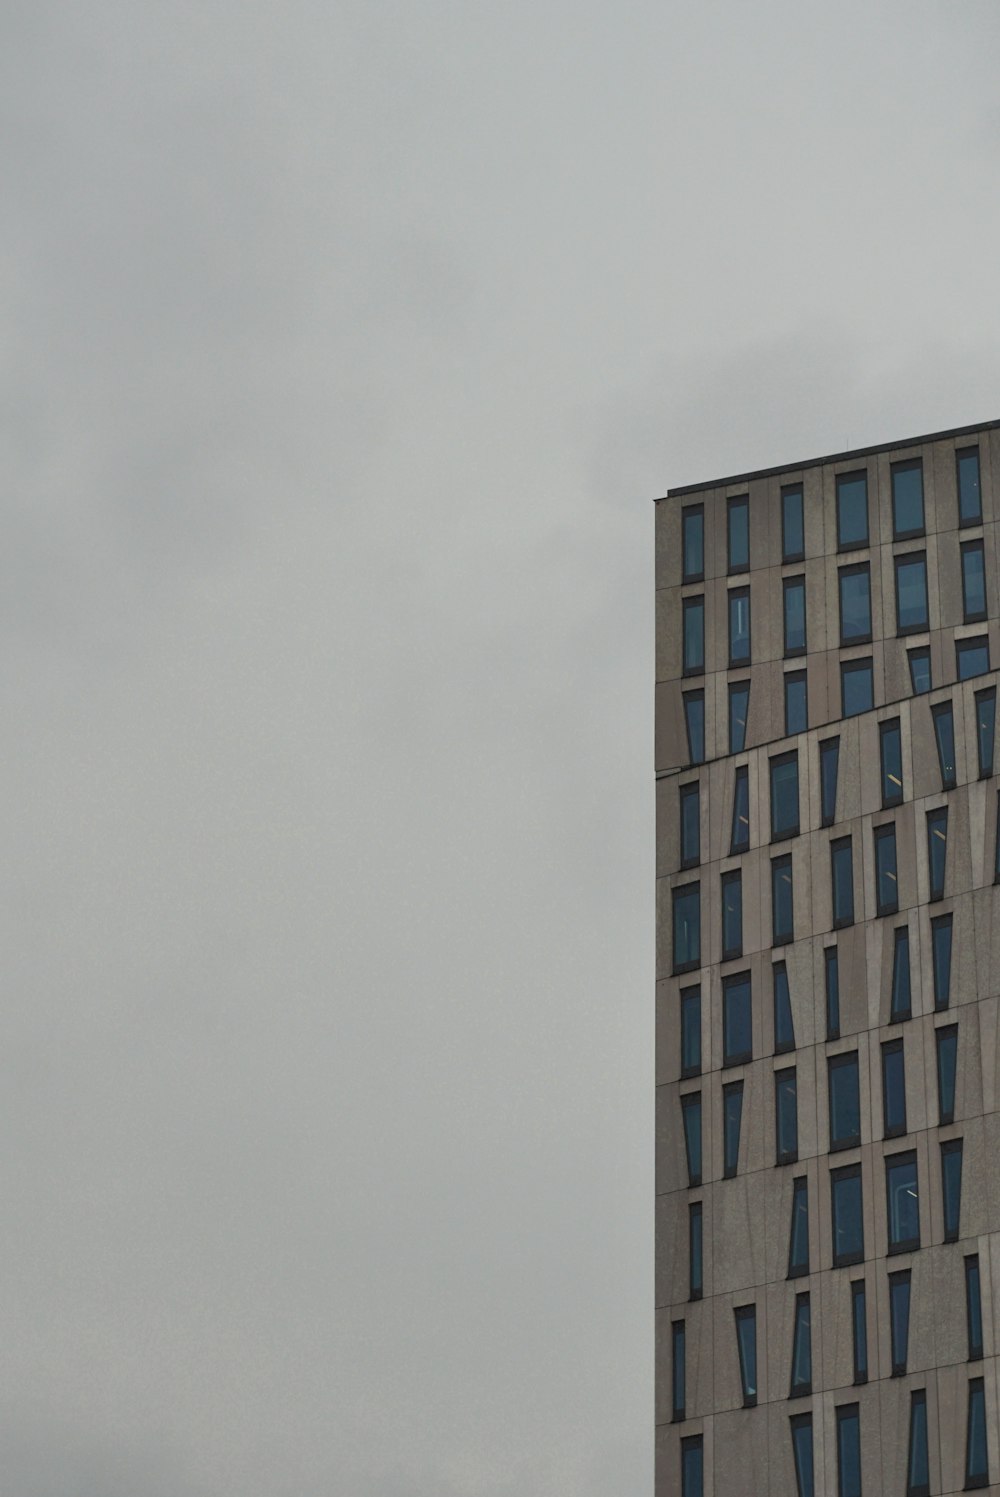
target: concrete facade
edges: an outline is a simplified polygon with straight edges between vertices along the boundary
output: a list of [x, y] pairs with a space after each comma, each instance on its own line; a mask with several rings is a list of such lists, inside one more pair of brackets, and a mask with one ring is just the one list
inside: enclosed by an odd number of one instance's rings
[[[670, 493], [656, 505], [657, 1104], [656, 1189], [657, 1497], [807, 1497], [1000, 1491], [1000, 1340], [993, 1312], [1000, 1293], [1000, 819], [995, 697], [1000, 643], [1000, 421]], [[901, 628], [897, 587], [897, 557], [925, 557], [927, 622]], [[868, 543], [840, 545], [837, 478], [865, 476]], [[772, 836], [772, 761], [793, 754], [797, 768], [797, 828]], [[863, 578], [868, 567], [871, 637], [842, 642], [840, 575]], [[730, 593], [750, 588], [750, 661], [730, 666]], [[843, 716], [842, 664], [870, 662], [872, 706]], [[804, 578], [806, 640], [786, 650], [786, 582]], [[786, 736], [785, 676], [806, 672], [807, 727]], [[702, 573], [684, 581], [683, 517], [702, 508]], [[730, 685], [750, 682], [745, 742], [730, 753]], [[692, 763], [685, 704], [704, 694], [704, 757]], [[823, 805], [819, 746], [839, 739], [834, 804]], [[748, 565], [739, 556], [739, 502], [733, 511], [737, 567], [730, 567], [730, 502], [747, 496]], [[742, 777], [749, 810], [748, 844], [733, 852], [734, 800]], [[754, 1329], [757, 1367], [741, 1377], [737, 1310]], [[791, 876], [792, 930], [778, 933], [772, 896]], [[831, 843], [843, 856], [845, 901], [835, 919]], [[684, 603], [690, 604], [689, 656], [697, 656], [699, 599], [703, 600], [704, 660], [685, 660]], [[683, 1121], [700, 1115], [701, 1158], [691, 1158]], [[904, 1358], [891, 1336], [892, 1305], [909, 1324]], [[723, 876], [740, 872], [740, 899], [728, 883], [728, 949], [724, 951]], [[805, 541], [799, 555], [794, 541], [795, 489], [800, 489]], [[808, 1216], [792, 1262], [793, 1199]], [[793, 1433], [803, 1453], [811, 1443], [813, 1475], [796, 1472]], [[776, 1018], [781, 994], [783, 966], [793, 1038]], [[777, 1112], [793, 1071], [795, 1093], [779, 1137]], [[697, 948], [675, 939], [675, 904], [686, 935], [700, 922]], [[861, 490], [840, 484], [846, 524]], [[931, 689], [922, 691], [918, 655], [928, 651]], [[978, 454], [979, 517], [973, 508], [973, 450]], [[736, 1083], [743, 1083], [737, 1146], [734, 1122]], [[727, 1054], [723, 990], [734, 1016]], [[977, 597], [980, 541], [986, 606]], [[691, 1258], [701, 1219], [701, 1271]], [[834, 1229], [848, 1261], [836, 1267]], [[974, 1326], [977, 1276], [982, 1336]], [[959, 452], [966, 513], [959, 513]], [[830, 992], [835, 959], [839, 1018]], [[860, 1166], [860, 1236], [854, 1202]], [[858, 1431], [859, 1486], [851, 1451]], [[920, 490], [923, 525], [912, 520]]]

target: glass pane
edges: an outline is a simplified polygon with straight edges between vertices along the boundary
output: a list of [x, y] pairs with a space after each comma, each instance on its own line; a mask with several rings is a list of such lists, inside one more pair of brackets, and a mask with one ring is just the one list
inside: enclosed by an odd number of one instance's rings
[[744, 497], [728, 501], [728, 549], [730, 570], [745, 570], [749, 564], [749, 520], [748, 499]]
[[902, 1041], [895, 1041], [882, 1046], [883, 1119], [885, 1136], [890, 1137], [904, 1134], [907, 1129], [905, 1090], [905, 1062]]
[[704, 598], [685, 599], [682, 606], [683, 622], [683, 669], [685, 674], [697, 673], [704, 669]]
[[676, 971], [698, 966], [700, 962], [700, 885], [692, 884], [675, 889], [673, 896], [673, 966]]
[[795, 1048], [795, 1041], [788, 979], [785, 963], [779, 962], [773, 966], [773, 994], [775, 1049], [776, 1053]]
[[922, 553], [896, 558], [897, 624], [899, 632], [927, 629], [928, 625], [926, 558]]
[[882, 805], [887, 806], [899, 803], [903, 797], [901, 742], [901, 732], [899, 719], [880, 724], [880, 739], [882, 790]]
[[930, 898], [934, 899], [943, 898], [945, 883], [947, 848], [947, 835], [948, 813], [946, 807], [927, 814], [927, 825], [930, 875]]
[[984, 1384], [982, 1378], [970, 1381], [967, 1429], [966, 1484], [988, 1485], [988, 1466]]
[[681, 1076], [697, 1074], [701, 1071], [702, 1058], [701, 1045], [701, 995], [699, 986], [681, 990], [680, 998], [681, 1026]]
[[840, 636], [842, 645], [846, 645], [870, 639], [872, 630], [871, 617], [870, 572], [867, 565], [862, 569], [846, 569], [839, 574], [840, 613]]
[[862, 1184], [859, 1170], [851, 1170], [843, 1173], [832, 1174], [831, 1181], [833, 1228], [833, 1247], [835, 1264], [861, 1260], [863, 1255]]
[[778, 1163], [792, 1162], [797, 1154], [797, 1102], [795, 1069], [775, 1073], [776, 1137]]
[[911, 1394], [911, 1401], [907, 1480], [909, 1493], [929, 1489], [929, 1468], [926, 1393], [922, 1390]]
[[770, 761], [771, 823], [772, 839], [798, 834], [799, 825], [798, 754], [793, 754]]
[[807, 1180], [803, 1178], [794, 1181], [793, 1186], [789, 1255], [789, 1277], [808, 1273], [809, 1261], [808, 1236], [808, 1195]]
[[747, 973], [723, 979], [723, 1019], [724, 1063], [732, 1063], [750, 1058], [752, 1051], [751, 1002], [751, 976]]
[[773, 861], [771, 866], [772, 876], [772, 942], [776, 945], [793, 940], [793, 912], [792, 859], [788, 856]]
[[690, 1186], [700, 1184], [702, 1171], [702, 1140], [701, 1097], [699, 1092], [682, 1097], [681, 1102], [687, 1164]]
[[894, 535], [898, 537], [921, 532], [924, 528], [923, 488], [922, 483], [922, 467], [919, 461], [894, 466], [892, 470], [892, 494]]
[[675, 1322], [672, 1327], [672, 1412], [675, 1420], [684, 1418], [686, 1404], [685, 1329], [683, 1322]]
[[940, 1010], [948, 1007], [950, 998], [950, 981], [953, 916], [947, 915], [931, 921], [933, 980], [934, 988], [935, 1008]]
[[785, 735], [789, 736], [806, 731], [808, 726], [807, 683], [805, 672], [785, 675]]
[[827, 739], [819, 745], [821, 790], [821, 809], [822, 821], [825, 826], [831, 824], [835, 821], [839, 754], [839, 738]]
[[722, 911], [722, 947], [724, 959], [739, 955], [742, 951], [742, 883], [741, 874], [737, 871], [723, 875], [721, 881]]
[[731, 853], [748, 850], [750, 843], [748, 770], [744, 766], [736, 771], [733, 814], [731, 834]]
[[689, 1206], [689, 1295], [692, 1300], [701, 1298], [703, 1291], [703, 1210], [701, 1202], [695, 1202]]
[[973, 639], [956, 642], [956, 653], [957, 675], [960, 681], [972, 678], [985, 673], [990, 669], [988, 641], [984, 635]]
[[704, 694], [702, 691], [684, 694], [684, 708], [690, 763], [695, 764], [703, 763], [705, 758], [705, 735]]
[[956, 456], [959, 508], [959, 524], [978, 523], [982, 518], [979, 453], [978, 448], [970, 448], [957, 451]]
[[860, 1104], [858, 1059], [856, 1053], [852, 1055], [832, 1058], [828, 1063], [829, 1089], [829, 1125], [831, 1149], [856, 1144], [860, 1138]]
[[704, 519], [702, 507], [683, 510], [682, 522], [683, 580], [700, 580], [704, 571]]
[[852, 1298], [852, 1331], [854, 1378], [855, 1382], [866, 1381], [868, 1373], [866, 1303], [865, 1281], [859, 1281], [851, 1286]]
[[745, 747], [750, 687], [750, 682], [741, 682], [730, 685], [729, 692], [729, 753], [741, 753]]
[[682, 1497], [703, 1497], [703, 1460], [702, 1437], [698, 1436], [681, 1442]]
[[932, 714], [943, 789], [953, 788], [956, 782], [956, 763], [953, 709], [951, 703], [942, 703], [932, 708]]
[[838, 1497], [862, 1497], [860, 1443], [860, 1421], [857, 1404], [847, 1408], [837, 1408]]
[[811, 1415], [791, 1420], [793, 1450], [797, 1488], [797, 1497], [814, 1497], [813, 1435]]
[[949, 1124], [954, 1119], [956, 1086], [957, 1048], [958, 1028], [952, 1025], [936, 1030], [937, 1068], [937, 1075], [939, 1098], [939, 1124]]
[[977, 751], [980, 777], [992, 775], [994, 764], [995, 715], [996, 693], [992, 690], [976, 693]]
[[957, 1239], [959, 1235], [963, 1150], [961, 1140], [954, 1140], [941, 1145], [942, 1192], [943, 1198], [944, 1231], [945, 1241]]
[[738, 1166], [743, 1095], [743, 1082], [738, 1082], [723, 1087], [723, 1132], [724, 1154], [724, 1174], [728, 1178], [736, 1174]]
[[735, 664], [748, 662], [750, 658], [750, 598], [748, 589], [741, 588], [729, 591], [729, 623], [730, 663]]
[[896, 929], [894, 943], [890, 1020], [901, 1020], [909, 1017], [911, 1013], [911, 989], [908, 929], [904, 927]]
[[836, 481], [837, 494], [838, 546], [841, 550], [867, 545], [868, 540], [867, 489], [866, 474], [839, 475]]
[[842, 687], [842, 715], [846, 718], [873, 709], [873, 675], [872, 662], [868, 660], [844, 663], [841, 667]]
[[803, 578], [788, 579], [783, 583], [784, 599], [784, 649], [786, 654], [802, 653], [806, 648], [805, 582]]
[[877, 829], [875, 836], [877, 910], [880, 915], [893, 912], [898, 908], [898, 890], [895, 827]]
[[964, 614], [966, 622], [985, 617], [987, 612], [985, 583], [984, 550], [982, 542], [974, 542], [961, 547]]
[[919, 1207], [917, 1185], [916, 1156], [911, 1154], [890, 1157], [886, 1162], [886, 1177], [888, 1232], [890, 1249], [898, 1249], [919, 1244]]
[[932, 685], [929, 647], [919, 647], [908, 652], [912, 691], [916, 695], [925, 693], [931, 690]]
[[744, 1307], [735, 1312], [742, 1389], [744, 1404], [756, 1403], [757, 1391], [757, 1367], [756, 1316], [754, 1307]]
[[682, 866], [696, 864], [700, 861], [700, 788], [698, 784], [691, 784], [680, 787], [680, 804], [681, 862]]
[[908, 1336], [910, 1297], [910, 1271], [889, 1275], [890, 1322], [892, 1371], [896, 1376], [905, 1372], [908, 1353]]
[[797, 559], [804, 554], [803, 494], [800, 487], [789, 487], [782, 490], [782, 525], [783, 557], [785, 561]]
[[824, 949], [824, 971], [826, 1022], [826, 1039], [833, 1039], [839, 1037], [840, 1027], [839, 988], [839, 959], [836, 945]]
[[853, 923], [854, 917], [853, 884], [853, 866], [852, 847], [850, 839], [843, 839], [831, 844], [831, 866], [833, 922], [836, 927]]
[[970, 1360], [980, 1359], [983, 1354], [982, 1313], [979, 1264], [978, 1255], [965, 1258], [965, 1274], [967, 1321], [968, 1355]]
[[793, 1338], [791, 1381], [791, 1395], [811, 1391], [811, 1330], [809, 1297], [807, 1293], [796, 1298]]

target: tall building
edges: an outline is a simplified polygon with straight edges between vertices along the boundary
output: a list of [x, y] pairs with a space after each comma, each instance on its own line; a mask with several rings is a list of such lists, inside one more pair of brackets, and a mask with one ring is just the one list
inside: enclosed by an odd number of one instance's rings
[[995, 760], [996, 670], [1000, 660], [1000, 422], [993, 422], [673, 490], [657, 504], [657, 914], [657, 1497], [913, 1497], [1000, 1486], [996, 1305], [1000, 1306], [1000, 812]]

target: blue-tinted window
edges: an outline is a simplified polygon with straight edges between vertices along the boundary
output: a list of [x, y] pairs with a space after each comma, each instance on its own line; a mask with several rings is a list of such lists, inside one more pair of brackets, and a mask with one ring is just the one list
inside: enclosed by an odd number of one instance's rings
[[691, 969], [700, 965], [700, 884], [693, 883], [675, 888], [673, 892], [673, 969], [675, 973]]
[[827, 1040], [839, 1038], [840, 1028], [839, 980], [839, 959], [836, 945], [824, 948], [824, 976], [826, 1035]]
[[856, 1145], [860, 1142], [860, 1102], [858, 1052], [852, 1052], [828, 1058], [829, 1135], [831, 1151]]
[[957, 1025], [949, 1025], [935, 1030], [937, 1075], [939, 1106], [939, 1125], [945, 1125], [953, 1122], [955, 1110], [958, 1031]]
[[894, 539], [898, 540], [922, 533], [924, 529], [924, 509], [921, 459], [891, 465], [891, 474]]
[[750, 842], [748, 768], [744, 766], [736, 769], [734, 793], [733, 813], [731, 831], [731, 853], [735, 854], [748, 850]]
[[983, 635], [956, 642], [956, 672], [959, 681], [968, 679], [987, 673], [990, 668], [988, 637]]
[[772, 944], [778, 945], [793, 941], [794, 936], [793, 888], [792, 881], [792, 860], [790, 854], [773, 860], [771, 866], [772, 916]]
[[784, 487], [781, 492], [782, 514], [782, 557], [784, 562], [799, 560], [804, 556], [804, 532], [803, 491], [800, 485]]
[[806, 622], [805, 577], [785, 578], [783, 584], [783, 617], [784, 651], [786, 656], [801, 654], [806, 652]]
[[798, 1148], [796, 1071], [794, 1067], [774, 1073], [775, 1091], [776, 1158], [778, 1165], [793, 1162], [797, 1159]]
[[703, 763], [705, 759], [705, 714], [704, 691], [698, 691], [683, 693], [684, 712], [690, 762], [692, 765]]
[[700, 1184], [702, 1176], [702, 1104], [700, 1092], [685, 1094], [680, 1100], [689, 1183], [692, 1187]]
[[821, 795], [821, 819], [824, 826], [830, 825], [836, 820], [836, 809], [839, 754], [839, 736], [822, 741], [819, 745]]
[[742, 910], [742, 876], [740, 870], [734, 870], [721, 875], [722, 939], [722, 956], [725, 961], [742, 953], [743, 933]]
[[931, 710], [943, 789], [955, 788], [956, 780], [956, 760], [953, 707], [951, 701], [936, 704]]
[[890, 1155], [885, 1161], [886, 1189], [889, 1252], [909, 1251], [919, 1247], [920, 1237], [916, 1152]]
[[871, 640], [872, 633], [870, 571], [868, 562], [839, 569], [840, 644], [845, 646]]
[[906, 554], [895, 558], [897, 629], [899, 634], [925, 630], [929, 627], [926, 556], [923, 552]]
[[731, 588], [728, 595], [729, 635], [729, 660], [730, 666], [748, 663], [751, 657], [750, 628], [750, 587]]
[[685, 1077], [700, 1074], [702, 1066], [701, 1004], [701, 991], [699, 986], [681, 989], [680, 996], [681, 1039], [681, 1076]]
[[794, 1319], [790, 1390], [789, 1397], [795, 1397], [811, 1393], [811, 1331], [810, 1298], [808, 1293], [796, 1295]]
[[883, 1114], [884, 1136], [888, 1138], [903, 1135], [907, 1130], [905, 1079], [905, 1061], [903, 1041], [899, 1039], [884, 1043], [881, 1048], [882, 1068]]
[[778, 840], [797, 835], [799, 831], [799, 802], [798, 757], [797, 750], [770, 759], [771, 839]]
[[684, 675], [697, 674], [704, 672], [705, 656], [705, 617], [704, 598], [700, 596], [682, 600], [683, 649], [683, 671]]
[[970, 1380], [967, 1418], [965, 1488], [970, 1489], [989, 1486], [989, 1476], [984, 1381], [981, 1377]]
[[953, 917], [950, 913], [931, 920], [932, 968], [935, 1010], [943, 1010], [948, 1008], [950, 1000], [950, 983]]
[[964, 619], [966, 623], [984, 619], [987, 614], [987, 608], [984, 551], [984, 544], [982, 540], [966, 542], [961, 547], [961, 555]]
[[790, 1421], [791, 1436], [797, 1489], [796, 1497], [815, 1497], [812, 1414], [804, 1414], [793, 1417]]
[[922, 1389], [911, 1392], [908, 1450], [906, 1497], [929, 1497], [930, 1488], [926, 1391]]
[[728, 499], [727, 509], [728, 568], [730, 572], [745, 571], [749, 568], [749, 507], [748, 496], [744, 496]]
[[786, 966], [783, 961], [774, 964], [772, 970], [773, 990], [774, 1046], [776, 1054], [795, 1049], [795, 1039], [788, 978]]
[[981, 1359], [983, 1355], [983, 1342], [982, 1309], [979, 1260], [977, 1255], [969, 1255], [964, 1260], [966, 1298], [968, 1359], [972, 1361]]
[[701, 581], [704, 574], [704, 517], [703, 506], [699, 504], [682, 510], [682, 581], [687, 582]]
[[905, 1375], [907, 1364], [911, 1282], [911, 1272], [907, 1270], [888, 1275], [889, 1291], [891, 1369], [893, 1376]]
[[801, 1177], [793, 1181], [793, 1187], [789, 1244], [788, 1278], [796, 1277], [808, 1274], [809, 1270], [808, 1193], [808, 1186], [806, 1177]]
[[879, 728], [881, 775], [881, 791], [883, 808], [900, 803], [903, 797], [901, 734], [900, 720], [898, 718], [881, 723]]
[[873, 668], [871, 658], [854, 661], [842, 662], [841, 669], [842, 716], [847, 718], [872, 709], [874, 704], [873, 685]]
[[930, 884], [930, 900], [943, 899], [945, 886], [947, 851], [948, 809], [944, 807], [927, 813], [927, 829]]
[[737, 1174], [739, 1157], [744, 1083], [740, 1081], [723, 1086], [723, 1134], [724, 1178], [731, 1178]]
[[743, 1400], [744, 1407], [753, 1407], [757, 1401], [757, 1362], [756, 1309], [753, 1305], [736, 1308], [735, 1313], [736, 1331]]
[[992, 775], [994, 767], [995, 724], [996, 706], [996, 691], [994, 687], [976, 693], [975, 698], [978, 766], [980, 778], [984, 778]]
[[866, 1305], [866, 1287], [864, 1279], [851, 1283], [852, 1344], [853, 1348], [853, 1380], [855, 1384], [866, 1383], [868, 1376], [867, 1326]]
[[944, 1231], [945, 1242], [957, 1240], [960, 1234], [960, 1219], [963, 1149], [962, 1139], [953, 1139], [940, 1145]]
[[909, 945], [908, 928], [904, 926], [896, 929], [894, 933], [894, 941], [890, 1013], [890, 1022], [901, 1021], [910, 1018], [912, 1010]]
[[750, 681], [744, 681], [729, 684], [729, 753], [741, 753], [745, 747], [750, 689]]
[[895, 824], [891, 823], [874, 829], [875, 873], [877, 915], [882, 916], [898, 910], [898, 887]]
[[846, 550], [868, 545], [868, 535], [867, 478], [865, 472], [838, 475], [836, 482], [838, 549]]
[[680, 1321], [672, 1323], [672, 1418], [674, 1422], [682, 1421], [685, 1417], [686, 1407], [686, 1337], [685, 1322]]
[[833, 840], [830, 845], [831, 862], [832, 914], [833, 924], [836, 929], [854, 923], [853, 867], [852, 841], [850, 837]]
[[679, 787], [680, 817], [680, 866], [684, 868], [696, 865], [700, 862], [700, 786], [697, 781]]
[[924, 694], [932, 690], [932, 683], [930, 653], [929, 647], [921, 646], [908, 651], [908, 659], [912, 690], [914, 695]]
[[831, 1188], [833, 1260], [835, 1267], [862, 1261], [864, 1257], [864, 1248], [861, 1165], [857, 1164], [830, 1172]]
[[959, 526], [982, 523], [979, 450], [977, 446], [956, 451], [956, 471], [958, 496]]
[[704, 1497], [703, 1488], [703, 1437], [699, 1435], [681, 1440], [681, 1497]]
[[689, 1257], [689, 1297], [692, 1301], [701, 1300], [703, 1292], [703, 1206], [701, 1201], [689, 1203], [689, 1231], [688, 1235]]
[[752, 1021], [751, 978], [748, 972], [729, 976], [723, 979], [723, 1060], [725, 1065], [741, 1063], [752, 1057]]
[[838, 1497], [862, 1497], [860, 1433], [860, 1422], [859, 1405], [840, 1405], [836, 1410]]
[[784, 680], [785, 736], [789, 736], [806, 731], [808, 727], [807, 671], [799, 671], [785, 674]]

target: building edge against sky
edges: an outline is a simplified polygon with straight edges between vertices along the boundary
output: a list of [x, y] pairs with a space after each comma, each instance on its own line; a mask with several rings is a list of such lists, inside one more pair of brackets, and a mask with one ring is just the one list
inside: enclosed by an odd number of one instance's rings
[[996, 666], [1000, 661], [1000, 422], [995, 421], [675, 489], [656, 504], [656, 1385], [657, 1497], [947, 1495], [1000, 1482], [1000, 1419], [994, 1303], [1000, 1292], [1000, 786], [996, 773]]

